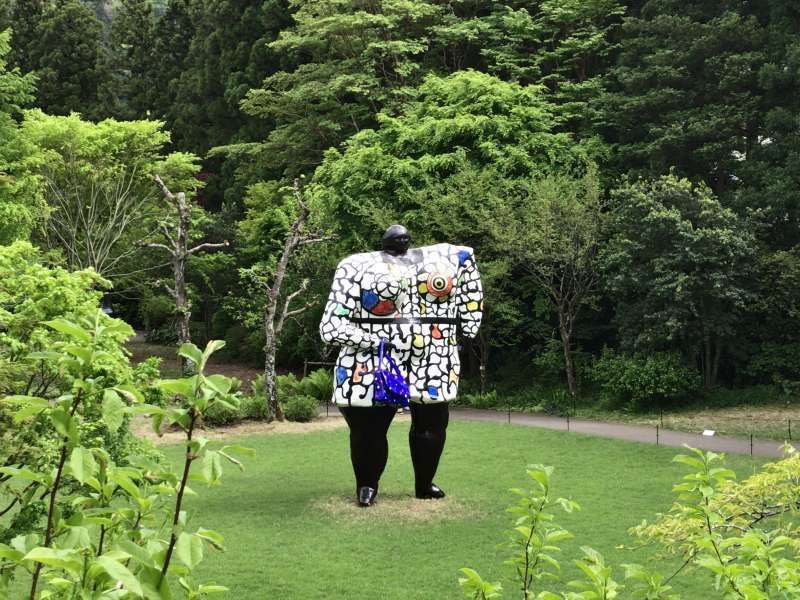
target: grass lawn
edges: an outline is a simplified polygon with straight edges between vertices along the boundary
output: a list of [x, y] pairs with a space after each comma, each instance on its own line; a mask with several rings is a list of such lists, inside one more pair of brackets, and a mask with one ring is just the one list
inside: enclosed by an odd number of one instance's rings
[[[201, 496], [188, 500], [192, 525], [216, 529], [225, 535], [228, 552], [209, 554], [197, 573], [199, 580], [226, 585], [235, 599], [288, 598], [321, 598], [440, 599], [461, 597], [457, 584], [458, 568], [472, 566], [489, 580], [501, 580], [511, 597], [515, 596], [508, 566], [501, 564], [508, 552], [499, 545], [506, 539], [511, 517], [503, 511], [513, 500], [507, 489], [525, 483], [524, 466], [538, 462], [556, 466], [554, 479], [558, 494], [576, 499], [584, 510], [558, 519], [577, 538], [564, 544], [564, 579], [573, 578], [578, 570], [570, 564], [581, 545], [590, 545], [601, 551], [612, 564], [646, 561], [645, 553], [622, 550], [617, 546], [631, 542], [626, 529], [670, 506], [672, 485], [685, 471], [670, 461], [676, 450], [537, 429], [496, 424], [452, 422], [437, 482], [449, 493], [445, 511], [437, 510], [432, 500], [425, 503], [401, 499], [412, 490], [411, 468], [406, 442], [408, 422], [395, 422], [390, 433], [390, 461], [380, 489], [385, 505], [362, 511], [347, 504], [353, 488], [346, 429], [298, 435], [265, 435], [240, 441], [257, 450], [257, 457], [246, 459], [246, 472], [228, 468], [221, 487], [207, 489], [194, 485]], [[690, 572], [675, 580], [675, 587], [688, 598], [707, 596], [707, 579]], [[747, 457], [734, 457], [727, 463], [744, 477], [758, 464]], [[164, 449], [171, 460], [180, 461], [181, 448], [173, 446]], [[661, 569], [668, 574], [678, 563], [661, 562]], [[385, 509], [391, 504], [399, 508], [393, 513]]]
[[696, 433], [709, 429], [716, 431], [718, 435], [747, 437], [752, 433], [756, 438], [789, 441], [791, 428], [791, 439], [795, 444], [800, 437], [800, 405], [796, 404], [777, 403], [772, 405], [744, 406], [713, 408], [689, 408], [660, 412], [636, 413], [627, 413], [620, 411], [611, 411], [594, 408], [577, 408], [577, 417], [592, 420], [619, 421], [652, 426], [659, 425], [666, 429]]

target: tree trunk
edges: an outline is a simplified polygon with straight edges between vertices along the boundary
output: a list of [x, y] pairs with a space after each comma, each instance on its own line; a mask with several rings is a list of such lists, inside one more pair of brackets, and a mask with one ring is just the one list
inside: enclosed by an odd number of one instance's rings
[[575, 374], [571, 351], [571, 329], [567, 324], [568, 317], [563, 310], [559, 310], [559, 329], [562, 342], [568, 388], [570, 395], [574, 398], [577, 394], [577, 387]]
[[282, 421], [284, 417], [279, 403], [276, 376], [276, 364], [275, 359], [277, 348], [277, 342], [272, 319], [266, 318], [264, 322], [265, 342], [264, 350], [265, 354], [264, 373], [264, 377], [266, 401], [266, 416], [268, 423], [276, 419]]
[[711, 337], [708, 331], [705, 331], [703, 335], [703, 354], [702, 367], [703, 373], [704, 387], [707, 391], [713, 386], [712, 377], [713, 364], [712, 355], [712, 344]]

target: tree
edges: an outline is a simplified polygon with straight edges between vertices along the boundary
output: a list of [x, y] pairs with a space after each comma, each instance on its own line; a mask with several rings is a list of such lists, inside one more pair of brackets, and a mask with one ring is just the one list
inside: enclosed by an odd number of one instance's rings
[[126, 286], [147, 270], [158, 266], [143, 257], [140, 244], [158, 230], [158, 218], [165, 212], [163, 205], [153, 197], [151, 178], [154, 171], [166, 172], [183, 185], [191, 184], [197, 169], [195, 156], [177, 153], [165, 156], [162, 149], [170, 139], [161, 122], [151, 121], [117, 121], [110, 119], [95, 123], [84, 121], [76, 113], [66, 117], [47, 115], [38, 110], [27, 111], [21, 130], [26, 140], [35, 146], [43, 158], [33, 172], [45, 181], [43, 192], [49, 209], [41, 236], [44, 245], [62, 252], [70, 268], [79, 269], [91, 267], [104, 276]]
[[515, 197], [508, 203], [500, 207], [495, 217], [495, 242], [514, 257], [515, 266], [530, 277], [535, 284], [545, 293], [558, 318], [558, 329], [563, 350], [565, 371], [570, 395], [578, 395], [577, 383], [572, 356], [572, 343], [578, 317], [582, 309], [594, 300], [599, 287], [600, 272], [597, 257], [603, 233], [603, 207], [600, 201], [600, 190], [595, 171], [592, 167], [581, 180], [558, 174], [517, 183]]
[[102, 110], [104, 115], [126, 120], [147, 118], [154, 104], [154, 93], [162, 84], [154, 76], [157, 72], [154, 67], [154, 17], [150, 0], [122, 0], [115, 8], [108, 37], [107, 68], [106, 76], [100, 86], [103, 105]]
[[464, 169], [490, 169], [503, 178], [527, 177], [536, 174], [584, 172], [589, 159], [587, 151], [568, 134], [552, 132], [558, 120], [538, 87], [503, 82], [494, 77], [473, 71], [464, 71], [446, 77], [428, 76], [417, 92], [417, 99], [407, 104], [400, 115], [381, 114], [377, 130], [365, 129], [350, 138], [342, 150], [330, 149], [314, 176], [316, 191], [329, 213], [325, 218], [336, 223], [351, 248], [362, 248], [375, 240], [388, 224], [405, 221], [417, 212], [423, 189], [447, 180]]
[[[186, 282], [186, 264], [189, 257], [202, 250], [226, 247], [230, 244], [226, 241], [221, 243], [202, 243], [190, 248], [188, 244], [191, 221], [191, 207], [186, 198], [186, 193], [182, 191], [174, 194], [170, 191], [157, 174], [154, 179], [167, 202], [176, 210], [177, 218], [173, 234], [168, 225], [162, 222], [160, 228], [166, 243], [150, 242], [144, 243], [146, 247], [164, 250], [169, 254], [173, 272], [173, 285], [164, 284], [165, 288], [175, 302], [175, 313], [177, 317], [177, 329], [179, 345], [190, 342], [191, 338], [189, 327], [191, 316], [191, 304], [188, 300]], [[183, 360], [181, 365], [185, 370], [186, 364]]]
[[275, 125], [263, 145], [261, 156], [279, 169], [293, 175], [306, 171], [318, 164], [324, 151], [339, 144], [350, 135], [373, 124], [378, 111], [408, 98], [412, 87], [419, 81], [421, 73], [419, 61], [427, 48], [426, 27], [442, 10], [429, 1], [409, 2], [386, 0], [377, 3], [339, 2], [328, 0], [305, 0], [296, 4], [293, 27], [282, 32], [279, 38], [269, 45], [274, 52], [291, 57], [295, 68], [282, 70], [267, 77], [262, 88], [250, 92], [242, 106], [247, 114], [273, 121]]
[[55, 0], [45, 11], [37, 32], [38, 36], [30, 47], [31, 63], [38, 77], [38, 106], [49, 114], [65, 115], [76, 110], [91, 118], [100, 117], [98, 89], [107, 76], [104, 70], [103, 27], [90, 8], [79, 0]]
[[21, 132], [17, 122], [23, 107], [34, 99], [34, 77], [30, 74], [22, 74], [18, 68], [9, 69], [6, 60], [9, 50], [10, 31], [0, 31], [0, 138], [3, 142], [0, 146], [0, 244], [7, 244], [17, 239], [27, 239], [44, 211], [39, 179], [33, 172], [40, 158], [36, 148]]
[[298, 288], [288, 293], [284, 288], [290, 262], [300, 248], [332, 239], [330, 235], [309, 230], [308, 226], [311, 215], [311, 208], [304, 198], [299, 179], [294, 179], [292, 194], [296, 205], [294, 218], [285, 237], [282, 250], [279, 256], [271, 257], [270, 263], [262, 262], [243, 272], [243, 276], [253, 282], [266, 293], [266, 301], [263, 307], [262, 320], [265, 341], [264, 348], [264, 378], [267, 407], [267, 420], [283, 419], [277, 395], [276, 366], [276, 356], [278, 343], [287, 319], [298, 316], [313, 306], [312, 302], [306, 302], [304, 306], [292, 308], [293, 301], [307, 290], [309, 281], [304, 279]]
[[724, 208], [707, 187], [670, 175], [655, 180], [627, 183], [612, 193], [611, 240], [602, 254], [607, 288], [616, 300], [616, 316], [622, 343], [626, 350], [677, 350], [700, 366], [707, 389], [716, 384], [722, 355], [736, 338], [744, 310], [752, 300], [751, 282], [754, 257], [755, 239], [744, 223], [732, 210]]
[[33, 60], [33, 48], [39, 42], [40, 29], [45, 7], [49, 3], [45, 0], [14, 0], [8, 22], [13, 31], [13, 49], [9, 56], [10, 63], [25, 72], [33, 72], [37, 67]]

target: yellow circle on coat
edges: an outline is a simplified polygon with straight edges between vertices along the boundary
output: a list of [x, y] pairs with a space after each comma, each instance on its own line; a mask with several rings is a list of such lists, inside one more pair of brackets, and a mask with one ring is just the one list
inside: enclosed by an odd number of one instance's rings
[[414, 337], [413, 344], [416, 348], [422, 348], [424, 345], [424, 339], [422, 335], [418, 334], [417, 333]]
[[468, 302], [466, 306], [468, 310], [473, 311], [474, 311], [478, 310], [479, 304], [475, 301], [470, 301], [472, 302]]
[[428, 292], [428, 288], [426, 283], [420, 283], [418, 286], [418, 290], [420, 294], [427, 294]]

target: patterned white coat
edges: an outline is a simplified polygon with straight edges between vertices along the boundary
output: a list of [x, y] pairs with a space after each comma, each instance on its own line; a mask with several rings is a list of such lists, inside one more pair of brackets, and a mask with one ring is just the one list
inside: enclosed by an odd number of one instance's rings
[[457, 331], [470, 338], [477, 334], [482, 315], [483, 294], [479, 274], [471, 248], [446, 244], [411, 249], [401, 257], [378, 251], [353, 255], [342, 260], [336, 270], [331, 291], [320, 326], [320, 334], [324, 342], [342, 346], [334, 371], [334, 402], [341, 406], [373, 406], [373, 372], [376, 365], [378, 347], [382, 338], [393, 342], [392, 356], [409, 384], [412, 402], [426, 403], [445, 402], [456, 398], [460, 372], [460, 364], [456, 337]]

